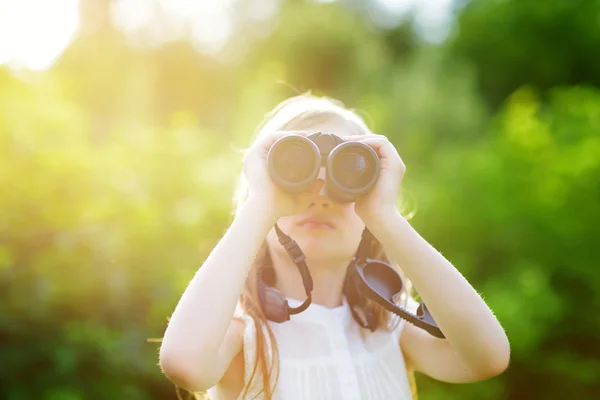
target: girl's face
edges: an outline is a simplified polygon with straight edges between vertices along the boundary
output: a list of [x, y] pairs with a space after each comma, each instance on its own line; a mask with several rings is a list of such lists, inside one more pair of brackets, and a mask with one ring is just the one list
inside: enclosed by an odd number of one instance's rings
[[[321, 168], [318, 178], [323, 186], [319, 195], [303, 212], [295, 215], [279, 218], [278, 225], [282, 231], [295, 240], [309, 261], [325, 262], [348, 261], [354, 254], [360, 242], [362, 232], [365, 226], [361, 219], [354, 210], [354, 203], [341, 204], [336, 202], [327, 196], [324, 189], [325, 173], [325, 168]], [[294, 130], [306, 130], [312, 132], [334, 133], [342, 137], [347, 136], [350, 130], [349, 123], [342, 120], [333, 120], [307, 126], [294, 127]], [[267, 242], [272, 251], [285, 252], [279, 243], [275, 231], [271, 230], [267, 238]]]

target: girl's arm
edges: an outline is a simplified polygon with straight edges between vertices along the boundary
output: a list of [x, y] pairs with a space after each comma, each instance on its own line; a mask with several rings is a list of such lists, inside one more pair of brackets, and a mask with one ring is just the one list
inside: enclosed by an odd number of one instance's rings
[[396, 261], [412, 282], [447, 339], [439, 339], [410, 324], [406, 324], [401, 339], [401, 345], [412, 367], [436, 379], [451, 382], [471, 382], [490, 378], [499, 374], [507, 368], [510, 356], [510, 345], [504, 330], [492, 312], [479, 295], [455, 267], [413, 229], [397, 210], [366, 221], [367, 226], [382, 244], [392, 259]]
[[220, 380], [232, 360], [242, 347], [241, 335], [244, 323], [232, 318], [248, 272], [267, 234], [276, 222], [260, 200], [249, 199], [242, 207], [227, 231], [196, 274], [183, 294], [172, 315], [165, 333], [160, 350], [160, 365], [165, 375], [177, 385], [192, 391], [200, 391], [212, 387]]
[[409, 324], [406, 325], [401, 336], [401, 345], [413, 368], [440, 380], [456, 382], [468, 382], [485, 379], [497, 375], [507, 368], [510, 355], [510, 346], [504, 330], [483, 300], [456, 268], [414, 230], [398, 211], [396, 206], [397, 196], [406, 168], [394, 145], [384, 135], [350, 136], [347, 140], [360, 141], [372, 147], [380, 155], [381, 171], [375, 188], [355, 201], [355, 210], [386, 250], [391, 258], [395, 260], [414, 284], [446, 339], [438, 339], [428, 333]]
[[249, 271], [268, 233], [281, 216], [294, 214], [306, 208], [319, 193], [317, 185], [299, 195], [290, 194], [277, 187], [268, 176], [268, 150], [280, 138], [291, 135], [306, 135], [306, 132], [275, 131], [265, 134], [262, 138], [255, 141], [244, 157], [244, 173], [248, 182], [248, 198], [241, 207], [232, 224], [191, 281], [179, 302], [170, 320], [164, 336], [160, 351], [160, 366], [167, 377], [176, 384], [191, 391], [199, 391], [210, 388], [219, 382], [227, 370], [232, 360], [242, 347], [243, 322], [233, 319], [235, 309]]

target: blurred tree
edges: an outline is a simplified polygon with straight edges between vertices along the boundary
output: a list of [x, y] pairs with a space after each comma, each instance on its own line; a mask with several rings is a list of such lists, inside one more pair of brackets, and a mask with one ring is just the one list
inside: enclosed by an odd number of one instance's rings
[[492, 397], [483, 393], [474, 394], [477, 387], [487, 392], [492, 386], [481, 384], [463, 388], [444, 384], [444, 398], [559, 398], [568, 397], [590, 399], [600, 396], [600, 341], [595, 333], [600, 322], [593, 311], [600, 307], [600, 272], [595, 267], [595, 243], [600, 231], [600, 180], [600, 139], [598, 135], [600, 124], [600, 92], [595, 88], [555, 88], [548, 93], [549, 102], [544, 102], [536, 90], [525, 87], [512, 94], [490, 126], [490, 140], [476, 140], [470, 145], [444, 146], [434, 160], [430, 196], [417, 196], [427, 211], [415, 218], [415, 223], [469, 278], [482, 293], [508, 332], [513, 352], [510, 369], [496, 381], [505, 381], [505, 387], [497, 387]]
[[233, 177], [240, 163], [200, 129], [194, 116], [188, 112], [177, 112], [157, 130], [146, 123], [137, 126], [119, 125], [107, 132], [101, 145], [89, 136], [93, 119], [87, 120], [83, 103], [65, 96], [60, 75], [47, 75], [30, 83], [18, 80], [0, 70], [0, 172], [0, 288], [4, 296], [0, 309], [1, 352], [4, 361], [0, 367], [0, 397], [10, 399], [41, 398], [163, 398], [174, 394], [172, 386], [164, 381], [157, 366], [155, 347], [147, 344], [146, 339], [163, 330], [175, 296], [183, 289], [189, 271], [194, 269], [214, 244], [230, 216], [230, 202], [223, 200], [222, 193], [231, 193]]
[[477, 68], [479, 80], [485, 99], [496, 108], [511, 92], [526, 83], [543, 90], [558, 85], [589, 84], [600, 85], [600, 68], [598, 47], [600, 42], [600, 26], [597, 22], [600, 4], [597, 0], [560, 1], [542, 2], [534, 0], [509, 0], [503, 1], [481, 0], [461, 1], [465, 4], [458, 14], [456, 32], [451, 42], [455, 54], [471, 61]]

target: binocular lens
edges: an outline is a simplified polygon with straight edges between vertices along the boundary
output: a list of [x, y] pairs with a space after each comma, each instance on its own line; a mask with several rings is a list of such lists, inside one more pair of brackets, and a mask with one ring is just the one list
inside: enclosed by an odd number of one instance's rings
[[281, 179], [291, 183], [302, 182], [310, 178], [313, 173], [315, 161], [314, 153], [304, 145], [297, 143], [290, 143], [273, 153], [273, 166], [277, 172]]
[[289, 136], [278, 140], [270, 149], [268, 155], [268, 167], [271, 178], [282, 187], [291, 191], [298, 192], [307, 189], [318, 175], [320, 164], [320, 159], [319, 150], [313, 142], [303, 137]]
[[308, 137], [296, 136], [287, 136], [276, 141], [270, 149], [268, 155], [268, 167], [271, 178], [281, 187], [292, 192], [300, 192], [309, 188], [317, 177], [322, 166], [326, 166], [327, 174], [325, 189], [330, 197], [340, 202], [351, 202], [357, 197], [369, 191], [379, 176], [380, 162], [377, 153], [366, 144], [357, 142], [345, 142], [337, 135], [316, 133]]
[[356, 147], [347, 149], [336, 154], [331, 164], [333, 170], [332, 172], [336, 179], [338, 184], [345, 188], [355, 190], [363, 188], [371, 182], [376, 171], [376, 166], [372, 154], [367, 152], [362, 149]]

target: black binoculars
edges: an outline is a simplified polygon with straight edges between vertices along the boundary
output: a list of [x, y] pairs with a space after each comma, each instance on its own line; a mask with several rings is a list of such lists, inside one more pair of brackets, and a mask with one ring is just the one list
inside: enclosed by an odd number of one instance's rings
[[378, 154], [369, 146], [363, 143], [351, 141], [346, 141], [338, 135], [327, 133], [315, 132], [306, 137], [297, 135], [284, 136], [276, 141], [269, 150], [267, 158], [269, 175], [276, 184], [288, 192], [297, 193], [307, 190], [317, 178], [321, 167], [326, 167], [325, 189], [328, 196], [338, 202], [343, 203], [353, 202], [358, 197], [370, 191], [379, 177], [381, 167]]

